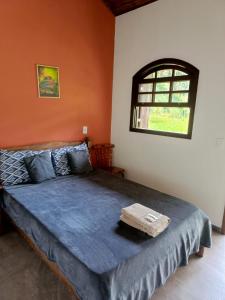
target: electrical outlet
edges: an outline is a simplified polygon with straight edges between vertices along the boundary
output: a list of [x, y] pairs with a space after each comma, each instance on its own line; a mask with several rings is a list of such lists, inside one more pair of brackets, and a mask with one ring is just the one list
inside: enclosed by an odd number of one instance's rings
[[84, 135], [87, 135], [88, 131], [88, 127], [87, 126], [83, 126], [83, 130], [82, 131]]

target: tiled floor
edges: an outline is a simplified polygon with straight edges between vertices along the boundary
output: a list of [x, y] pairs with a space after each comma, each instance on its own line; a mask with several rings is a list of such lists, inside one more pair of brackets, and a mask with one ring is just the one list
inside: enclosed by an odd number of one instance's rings
[[[60, 283], [46, 266], [14, 231], [0, 237], [0, 300], [71, 300], [70, 296], [64, 286]], [[157, 290], [151, 300], [225, 300], [225, 236], [213, 233], [213, 249], [206, 249], [204, 258], [200, 259], [195, 257], [191, 258], [188, 266], [180, 268], [177, 271], [167, 282], [164, 286]]]

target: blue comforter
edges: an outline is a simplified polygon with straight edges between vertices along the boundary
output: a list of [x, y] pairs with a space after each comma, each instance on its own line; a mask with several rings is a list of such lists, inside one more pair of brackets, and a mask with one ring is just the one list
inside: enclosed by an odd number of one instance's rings
[[[58, 266], [74, 286], [81, 300], [148, 300], [156, 288], [165, 283], [166, 279], [175, 271], [178, 266], [187, 264], [189, 256], [198, 251], [200, 245], [210, 248], [211, 242], [211, 227], [209, 219], [202, 211], [191, 204], [181, 200], [135, 183], [112, 176], [104, 171], [98, 171], [86, 176], [64, 176], [38, 184], [33, 184], [5, 187], [3, 202], [4, 209], [22, 230], [43, 250], [50, 260], [57, 262]], [[168, 228], [156, 238], [151, 238], [129, 227], [123, 227], [118, 224], [121, 208], [132, 204], [138, 202], [170, 217], [172, 221]]]

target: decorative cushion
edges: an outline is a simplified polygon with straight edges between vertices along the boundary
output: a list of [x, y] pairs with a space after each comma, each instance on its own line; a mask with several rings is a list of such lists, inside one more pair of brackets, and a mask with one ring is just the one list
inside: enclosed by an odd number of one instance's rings
[[46, 152], [46, 150], [34, 151], [30, 150], [16, 151], [0, 150], [0, 178], [1, 184], [6, 185], [12, 185], [30, 182], [30, 177], [27, 170], [24, 162], [24, 158], [30, 156], [44, 152]]
[[67, 153], [71, 170], [71, 172], [74, 174], [79, 174], [88, 173], [93, 170], [90, 161], [88, 152], [84, 150], [80, 151], [75, 150], [75, 151]]
[[82, 150], [87, 152], [88, 154], [88, 149], [86, 143], [82, 143], [82, 144], [75, 146], [71, 146], [63, 147], [56, 149], [52, 151], [53, 162], [56, 174], [59, 176], [62, 176], [67, 175], [71, 173], [71, 170], [68, 161], [67, 153], [72, 152], [75, 150], [80, 151]]
[[24, 158], [25, 164], [26, 166], [31, 179], [33, 183], [39, 183], [56, 177], [56, 175], [53, 166], [51, 156], [51, 152], [49, 151], [47, 152], [46, 152], [27, 157]]

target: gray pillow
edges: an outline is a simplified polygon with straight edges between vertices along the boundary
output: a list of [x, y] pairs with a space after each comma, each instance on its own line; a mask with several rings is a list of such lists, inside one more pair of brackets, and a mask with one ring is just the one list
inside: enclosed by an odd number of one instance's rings
[[68, 158], [69, 163], [71, 170], [71, 172], [74, 174], [79, 174], [88, 173], [93, 170], [92, 166], [90, 161], [88, 152], [84, 150], [80, 150], [80, 151], [67, 152]]
[[71, 170], [68, 162], [68, 158], [67, 154], [68, 152], [72, 152], [76, 150], [84, 150], [88, 153], [88, 149], [86, 143], [82, 143], [82, 144], [74, 146], [68, 146], [59, 148], [52, 151], [53, 163], [56, 173], [58, 176], [62, 176], [67, 175], [71, 173]]
[[42, 150], [38, 151], [28, 150], [15, 151], [7, 150], [0, 149], [0, 180], [1, 184], [6, 185], [10, 185], [23, 184], [31, 181], [29, 174], [25, 165], [24, 158], [45, 152], [47, 152], [47, 150]]
[[37, 183], [43, 182], [43, 181], [55, 178], [56, 176], [52, 163], [51, 152], [46, 152], [29, 157], [25, 157], [24, 160], [26, 167], [32, 181], [32, 182]]

